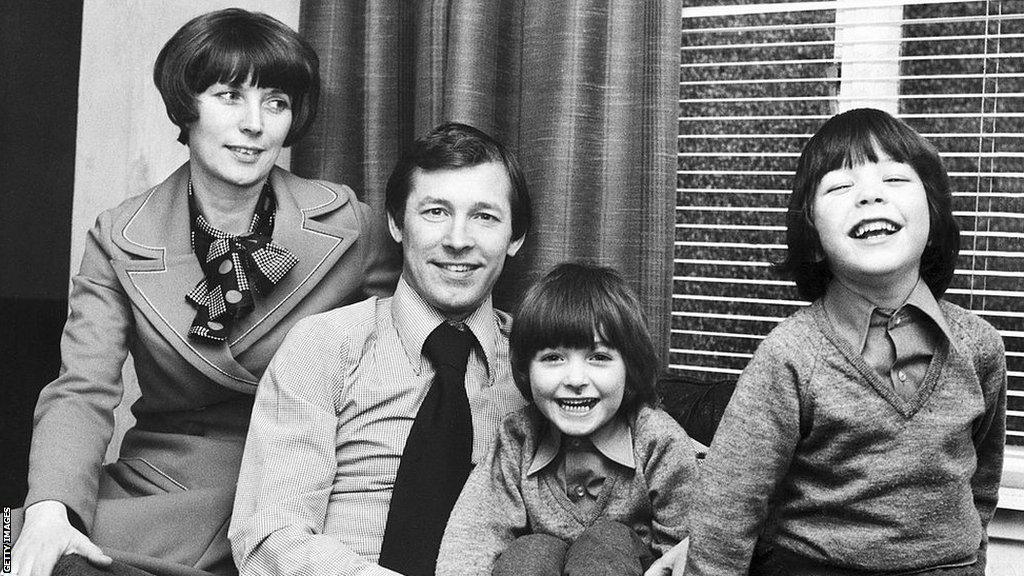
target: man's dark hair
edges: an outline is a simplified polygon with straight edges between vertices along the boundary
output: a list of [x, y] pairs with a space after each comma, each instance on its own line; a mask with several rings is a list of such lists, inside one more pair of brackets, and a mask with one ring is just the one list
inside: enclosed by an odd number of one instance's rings
[[292, 123], [283, 145], [289, 146], [306, 133], [315, 116], [320, 92], [319, 62], [315, 51], [292, 29], [266, 14], [234, 8], [229, 8], [200, 15], [183, 25], [161, 49], [154, 67], [154, 81], [164, 101], [168, 116], [180, 130], [178, 141], [187, 145], [190, 127], [198, 118], [197, 96], [217, 82], [238, 87], [248, 80], [258, 87], [267, 87], [281, 90], [291, 98]]
[[403, 155], [389, 177], [386, 188], [385, 208], [398, 227], [402, 228], [406, 202], [411, 191], [414, 176], [417, 171], [429, 172], [443, 170], [473, 167], [492, 162], [502, 164], [511, 182], [510, 196], [512, 239], [517, 241], [527, 233], [531, 218], [531, 202], [524, 175], [514, 154], [499, 142], [480, 130], [465, 124], [450, 122], [439, 126], [415, 141]]

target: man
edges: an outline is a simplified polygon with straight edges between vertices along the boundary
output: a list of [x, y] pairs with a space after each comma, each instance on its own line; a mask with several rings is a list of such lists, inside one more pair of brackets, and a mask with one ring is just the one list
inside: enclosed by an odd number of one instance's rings
[[433, 574], [440, 539], [450, 510], [473, 464], [483, 456], [505, 414], [525, 404], [512, 380], [508, 349], [509, 316], [492, 308], [491, 292], [507, 256], [514, 256], [523, 243], [530, 216], [530, 200], [516, 159], [495, 140], [468, 125], [444, 124], [415, 142], [393, 171], [385, 191], [390, 233], [403, 247], [403, 270], [394, 297], [387, 299], [374, 298], [305, 319], [292, 330], [260, 382], [244, 457], [230, 531], [234, 556], [242, 574]]

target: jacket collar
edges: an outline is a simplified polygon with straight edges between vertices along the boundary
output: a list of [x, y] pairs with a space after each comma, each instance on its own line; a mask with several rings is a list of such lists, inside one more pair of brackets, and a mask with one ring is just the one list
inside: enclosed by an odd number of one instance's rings
[[138, 258], [115, 261], [114, 265], [129, 296], [167, 340], [188, 360], [216, 380], [233, 389], [252, 391], [258, 379], [234, 360], [270, 330], [312, 289], [356, 239], [358, 231], [313, 220], [338, 209], [349, 202], [348, 196], [324, 185], [297, 177], [275, 166], [270, 175], [277, 202], [273, 239], [298, 257], [298, 262], [267, 296], [258, 299], [254, 311], [238, 322], [229, 342], [217, 344], [197, 341], [188, 337], [188, 331], [196, 310], [184, 297], [202, 279], [202, 271], [191, 247], [187, 194], [189, 168], [187, 162], [163, 182], [150, 190], [136, 210], [123, 212], [114, 223], [113, 242], [122, 250]]

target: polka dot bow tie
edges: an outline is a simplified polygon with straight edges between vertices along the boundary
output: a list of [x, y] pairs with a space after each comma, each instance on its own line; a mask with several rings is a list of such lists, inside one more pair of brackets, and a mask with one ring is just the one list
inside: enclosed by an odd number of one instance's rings
[[211, 226], [197, 210], [193, 219], [192, 234], [193, 246], [205, 275], [185, 298], [197, 308], [197, 313], [189, 332], [190, 336], [223, 343], [234, 322], [252, 312], [255, 306], [253, 293], [267, 294], [298, 261], [287, 249], [274, 243], [270, 235], [273, 231], [274, 209], [273, 195], [266, 188], [260, 200], [248, 234], [239, 236], [225, 233]]

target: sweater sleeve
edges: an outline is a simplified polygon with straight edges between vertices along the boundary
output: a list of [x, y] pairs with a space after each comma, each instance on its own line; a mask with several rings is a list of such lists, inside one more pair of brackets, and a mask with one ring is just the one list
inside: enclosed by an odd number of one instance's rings
[[504, 422], [494, 444], [483, 459], [473, 470], [451, 514], [440, 548], [436, 571], [436, 576], [489, 576], [499, 555], [519, 536], [527, 532], [528, 525], [526, 509], [521, 490], [522, 473], [526, 464], [523, 460], [523, 436], [516, 432], [516, 422], [523, 423], [521, 411], [512, 413]]
[[807, 344], [791, 329], [785, 332], [778, 329], [761, 344], [739, 379], [735, 392], [726, 410], [701, 470], [700, 485], [691, 514], [691, 537], [686, 575], [746, 575], [754, 547], [769, 511], [769, 502], [789, 467], [800, 433], [799, 377], [793, 357], [806, 353]]
[[87, 236], [80, 272], [73, 277], [69, 301], [69, 314], [61, 338], [61, 367], [58, 377], [41, 391], [35, 411], [29, 470], [29, 489], [25, 507], [44, 500], [59, 500], [79, 517], [87, 530], [91, 530], [94, 519], [101, 464], [114, 428], [113, 410], [123, 397], [122, 368], [128, 353], [128, 339], [133, 327], [130, 305], [112, 267], [109, 247], [112, 211], [101, 215]]
[[662, 556], [676, 544], [687, 537], [689, 532], [687, 522], [693, 497], [697, 488], [697, 473], [696, 458], [691, 441], [684, 430], [667, 414], [659, 410], [650, 410], [642, 431], [642, 438], [649, 447], [644, 466], [653, 512], [652, 527], [652, 543]]
[[986, 407], [984, 415], [974, 424], [973, 439], [977, 460], [976, 470], [971, 479], [971, 487], [975, 504], [981, 521], [983, 536], [979, 546], [978, 559], [973, 568], [974, 572], [980, 576], [985, 575], [987, 546], [987, 529], [996, 507], [1003, 463], [1006, 428], [1006, 399], [1007, 371], [1004, 345], [998, 333], [991, 326], [986, 326], [989, 337], [986, 342], [987, 346], [979, 355], [976, 364]]

